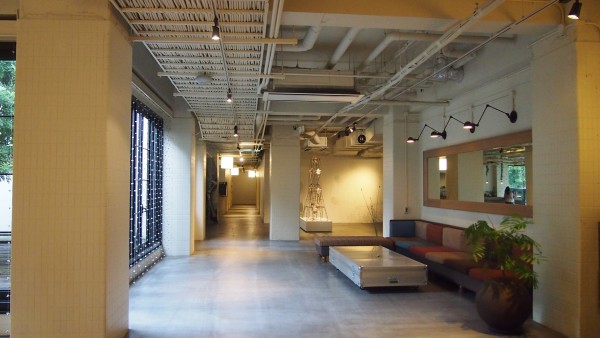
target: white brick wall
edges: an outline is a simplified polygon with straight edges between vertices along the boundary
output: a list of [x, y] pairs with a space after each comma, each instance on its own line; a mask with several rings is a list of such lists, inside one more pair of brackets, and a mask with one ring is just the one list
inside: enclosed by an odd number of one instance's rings
[[194, 120], [190, 118], [176, 118], [164, 121], [164, 163], [163, 186], [163, 244], [167, 256], [190, 255], [193, 251], [193, 231], [191, 220], [193, 215], [192, 208], [192, 170], [196, 170], [191, 163], [195, 144], [194, 135]]

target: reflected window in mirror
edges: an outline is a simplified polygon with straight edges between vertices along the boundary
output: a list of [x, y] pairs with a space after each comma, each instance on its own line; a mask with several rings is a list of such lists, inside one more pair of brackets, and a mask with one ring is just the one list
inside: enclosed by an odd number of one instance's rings
[[[436, 149], [424, 151], [424, 205], [444, 208], [495, 213], [507, 215], [517, 213], [527, 216], [532, 212], [532, 155], [531, 132], [527, 131]], [[505, 196], [505, 190], [509, 187], [510, 193]]]

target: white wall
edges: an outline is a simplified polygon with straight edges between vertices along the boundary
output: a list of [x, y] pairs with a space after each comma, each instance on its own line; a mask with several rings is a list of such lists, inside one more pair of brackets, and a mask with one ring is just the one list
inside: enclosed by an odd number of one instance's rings
[[[487, 112], [475, 134], [461, 132], [459, 124], [449, 124], [447, 141], [424, 139], [420, 146], [421, 150], [529, 129], [533, 130], [533, 200], [534, 224], [528, 228], [528, 233], [541, 244], [546, 260], [533, 268], [540, 274], [540, 287], [534, 292], [534, 320], [571, 337], [597, 337], [600, 331], [600, 311], [598, 305], [598, 222], [600, 218], [600, 187], [597, 170], [590, 168], [598, 168], [600, 145], [597, 138], [600, 127], [597, 112], [599, 106], [600, 48], [598, 43], [585, 42], [575, 43], [573, 34], [568, 28], [565, 36], [552, 36], [530, 48], [500, 48], [496, 46], [486, 47], [482, 54], [495, 57], [480, 57], [466, 66], [465, 89], [460, 91], [455, 84], [428, 94], [430, 98], [452, 98], [446, 113], [462, 120], [479, 118], [484, 104], [489, 103], [501, 109], [511, 110], [511, 90], [516, 92], [515, 102], [519, 117], [517, 123], [511, 125], [502, 114]], [[422, 218], [466, 227], [478, 219], [490, 220], [497, 224], [502, 217], [492, 215], [424, 207]], [[425, 112], [423, 121], [437, 128], [442, 124], [442, 109], [430, 109]], [[582, 25], [577, 28], [592, 31], [583, 41], [597, 40], [597, 29]], [[495, 79], [489, 78], [489, 69], [507, 73]], [[472, 103], [475, 107], [473, 116], [469, 110]]]
[[256, 205], [257, 191], [257, 184], [258, 178], [249, 178], [247, 172], [245, 173], [240, 171], [239, 175], [231, 177], [231, 184], [232, 204], [235, 205]]
[[[531, 129], [532, 104], [531, 83], [531, 70], [527, 65], [530, 55], [527, 45], [523, 46], [517, 45], [514, 50], [505, 46], [491, 45], [482, 51], [481, 56], [465, 66], [465, 78], [463, 82], [468, 89], [458, 91], [459, 85], [449, 83], [446, 88], [438, 89], [436, 93], [428, 92], [422, 98], [435, 99], [444, 99], [451, 98], [450, 105], [445, 108], [446, 119], [449, 114], [462, 121], [477, 121], [481, 115], [487, 103], [505, 111], [511, 111], [514, 91], [515, 107], [518, 113], [518, 120], [513, 125], [505, 115], [488, 109], [475, 133], [465, 132], [460, 124], [452, 121], [447, 128], [447, 139], [423, 137], [414, 146], [419, 147], [420, 158], [417, 163], [422, 172], [422, 151], [525, 130]], [[466, 227], [480, 219], [490, 220], [496, 224], [502, 220], [501, 216], [445, 209], [434, 208], [422, 206], [421, 215], [424, 219]], [[422, 115], [421, 127], [426, 123], [437, 129], [443, 129], [444, 123], [444, 108], [435, 107], [425, 110]], [[494, 81], [488, 80], [490, 66], [496, 72], [503, 70], [507, 73]], [[419, 184], [423, 183], [422, 173], [420, 175]], [[491, 54], [496, 54], [500, 58], [493, 58]], [[419, 202], [422, 204], [422, 190]], [[489, 62], [496, 59], [497, 63]], [[502, 67], [504, 61], [508, 63]], [[535, 154], [535, 144], [533, 148]]]
[[190, 118], [175, 118], [170, 120], [166, 120], [164, 124], [164, 163], [163, 186], [163, 244], [166, 254], [171, 256], [184, 255], [190, 255], [193, 251], [193, 230], [192, 220], [194, 213], [192, 207], [192, 173], [194, 166], [191, 162], [195, 149], [194, 129], [195, 125], [194, 120]]
[[306, 199], [310, 182], [309, 173], [311, 158], [315, 156], [320, 158], [321, 170], [320, 184], [323, 191], [323, 197], [328, 217], [333, 223], [371, 223], [372, 219], [369, 210], [371, 206], [375, 212], [375, 217], [379, 223], [382, 219], [382, 159], [363, 158], [355, 156], [335, 156], [303, 151], [301, 156], [300, 175], [300, 200], [303, 205]]

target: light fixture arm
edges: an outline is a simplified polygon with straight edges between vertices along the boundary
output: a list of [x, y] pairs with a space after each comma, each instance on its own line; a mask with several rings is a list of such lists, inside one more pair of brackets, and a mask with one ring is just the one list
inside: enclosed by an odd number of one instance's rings
[[442, 136], [445, 140], [445, 133], [438, 132], [438, 131], [427, 124], [425, 124], [421, 130], [417, 138], [409, 137], [406, 142], [409, 143], [413, 143], [419, 140], [423, 133], [426, 127], [432, 130], [432, 137]]
[[491, 108], [501, 113], [502, 113], [508, 117], [511, 123], [515, 123], [517, 120], [517, 112], [514, 110], [511, 111], [511, 113], [507, 113], [495, 107], [488, 104], [486, 104], [486, 106], [476, 125], [477, 126], [479, 126], [479, 124], [488, 108]]

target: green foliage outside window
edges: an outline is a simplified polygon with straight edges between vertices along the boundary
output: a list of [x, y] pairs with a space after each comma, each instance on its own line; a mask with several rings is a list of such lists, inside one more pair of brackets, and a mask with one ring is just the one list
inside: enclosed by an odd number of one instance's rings
[[516, 166], [508, 165], [508, 174], [509, 186], [513, 188], [526, 189], [526, 175], [525, 166]]
[[15, 73], [16, 65], [15, 61], [0, 61], [0, 175], [0, 180], [9, 179], [10, 176], [3, 174], [12, 174], [13, 170], [13, 123], [14, 109], [15, 87]]

